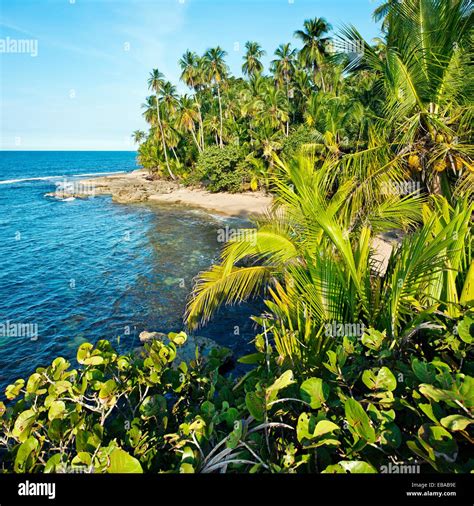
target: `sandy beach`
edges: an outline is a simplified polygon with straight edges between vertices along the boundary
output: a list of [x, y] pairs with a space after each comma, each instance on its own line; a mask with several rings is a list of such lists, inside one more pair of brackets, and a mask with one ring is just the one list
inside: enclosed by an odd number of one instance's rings
[[231, 216], [240, 216], [245, 217], [253, 215], [260, 215], [266, 212], [272, 201], [272, 197], [260, 192], [232, 193], [213, 193], [197, 188], [187, 188], [173, 181], [153, 180], [145, 170], [137, 170], [132, 172], [82, 180], [78, 182], [73, 187], [47, 194], [47, 196], [66, 198], [74, 197], [79, 198], [91, 197], [99, 195], [111, 195], [114, 202], [121, 203], [133, 203], [142, 202], [176, 204], [202, 208], [211, 211]]

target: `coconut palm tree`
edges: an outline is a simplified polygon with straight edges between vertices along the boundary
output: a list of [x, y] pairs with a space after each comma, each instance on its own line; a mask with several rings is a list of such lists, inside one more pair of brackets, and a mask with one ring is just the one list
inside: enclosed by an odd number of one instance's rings
[[228, 69], [225, 61], [225, 57], [227, 54], [223, 49], [218, 46], [215, 48], [211, 48], [207, 50], [203, 58], [204, 67], [210, 79], [216, 87], [218, 99], [220, 124], [219, 144], [222, 148], [223, 145], [223, 118], [222, 107], [221, 88], [223, 83], [227, 77], [228, 73]]
[[295, 31], [295, 37], [299, 38], [302, 42], [303, 46], [299, 54], [301, 62], [311, 71], [314, 83], [317, 83], [318, 71], [320, 76], [322, 90], [326, 92], [326, 85], [322, 69], [324, 60], [327, 55], [327, 45], [330, 40], [326, 35], [332, 28], [330, 24], [323, 18], [315, 18], [304, 21], [304, 30], [299, 30]]
[[149, 77], [148, 81], [148, 85], [149, 89], [154, 91], [155, 93], [157, 122], [160, 130], [162, 145], [167, 169], [170, 176], [174, 181], [175, 177], [170, 167], [167, 151], [161, 116], [160, 105], [160, 95], [162, 92], [163, 87], [165, 83], [164, 79], [164, 75], [157, 69], [153, 69]]
[[[296, 265], [305, 265], [309, 258], [317, 259], [323, 251], [332, 251], [331, 255], [343, 259], [347, 269], [346, 276], [352, 279], [353, 286], [351, 290], [363, 298], [366, 280], [361, 279], [358, 263], [361, 257], [353, 247], [361, 235], [368, 244], [372, 235], [397, 227], [406, 229], [415, 225], [421, 217], [422, 198], [417, 194], [405, 196], [394, 194], [381, 196], [376, 200], [361, 200], [357, 191], [358, 183], [354, 177], [341, 180], [334, 184], [332, 167], [329, 163], [318, 166], [310, 155], [286, 163], [274, 157], [281, 171], [273, 176], [272, 186], [276, 192], [274, 209], [269, 217], [260, 221], [257, 231], [247, 233], [242, 241], [230, 241], [223, 249], [221, 263], [213, 266], [210, 270], [199, 275], [187, 309], [186, 320], [190, 326], [207, 321], [220, 304], [241, 301], [259, 293], [263, 287], [270, 288], [277, 281], [282, 282], [289, 273], [289, 267]], [[323, 267], [329, 269], [329, 259]], [[243, 259], [247, 261], [245, 266], [240, 265]], [[387, 176], [385, 184], [391, 181]]]
[[[277, 58], [271, 61], [271, 67], [278, 85], [285, 88], [288, 106], [288, 110], [290, 110], [290, 93], [289, 86], [295, 71], [295, 62], [297, 53], [297, 49], [292, 49], [290, 43], [285, 44], [281, 44], [276, 50], [274, 54]], [[286, 125], [286, 135], [289, 136], [289, 118]]]
[[140, 130], [135, 130], [132, 135], [133, 140], [135, 144], [141, 144], [141, 143], [146, 137], [146, 133]]
[[198, 97], [198, 91], [201, 86], [203, 81], [202, 76], [202, 66], [200, 57], [194, 52], [187, 50], [179, 62], [180, 67], [182, 71], [180, 78], [187, 86], [193, 90], [194, 94], [194, 98], [198, 112], [200, 150], [204, 150], [204, 143], [203, 120], [201, 110], [201, 104]]
[[[472, 159], [473, 153], [468, 125], [472, 122], [472, 92], [474, 84], [470, 67], [473, 54], [472, 45], [473, 27], [471, 2], [467, 0], [444, 2], [437, 0], [406, 0], [387, 4], [387, 26], [385, 55], [381, 59], [379, 52], [366, 43], [362, 54], [349, 65], [348, 69], [357, 72], [363, 68], [376, 76], [378, 93], [385, 104], [383, 112], [386, 140], [392, 147], [392, 155], [405, 158], [407, 167], [414, 175], [418, 174], [430, 192], [450, 195], [450, 183], [464, 184], [469, 181], [470, 191], [474, 188], [472, 180]], [[349, 43], [361, 43], [362, 37], [354, 27], [343, 29], [342, 38]]]
[[266, 53], [257, 42], [249, 41], [245, 43], [246, 52], [243, 58], [244, 62], [242, 66], [242, 72], [249, 77], [258, 75], [262, 73], [263, 69], [263, 65], [261, 59]]
[[184, 94], [179, 100], [179, 104], [177, 122], [178, 128], [183, 131], [191, 134], [198, 150], [200, 153], [202, 151], [202, 147], [196, 136], [196, 122], [199, 122], [199, 108], [196, 102], [191, 98]]

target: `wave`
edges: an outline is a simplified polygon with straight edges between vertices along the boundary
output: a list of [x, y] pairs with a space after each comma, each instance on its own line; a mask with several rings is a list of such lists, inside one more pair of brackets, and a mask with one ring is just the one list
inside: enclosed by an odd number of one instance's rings
[[76, 177], [87, 177], [103, 175], [111, 175], [115, 174], [124, 173], [128, 171], [114, 171], [112, 172], [101, 172], [81, 174], [60, 175], [56, 176], [51, 176], [35, 177], [16, 179], [4, 180], [0, 180], [0, 185], [19, 183], [23, 182], [32, 181], [46, 181], [60, 179], [64, 179]]

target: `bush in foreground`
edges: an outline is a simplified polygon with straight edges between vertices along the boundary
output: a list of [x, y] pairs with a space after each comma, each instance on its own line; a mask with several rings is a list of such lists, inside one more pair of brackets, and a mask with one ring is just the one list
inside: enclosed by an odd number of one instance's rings
[[6, 388], [7, 405], [0, 403], [0, 452], [3, 472], [130, 472], [287, 472], [362, 473], [389, 472], [408, 465], [420, 472], [470, 472], [474, 466], [471, 457], [474, 385], [469, 358], [474, 320], [466, 315], [440, 339], [429, 337], [436, 355], [428, 362], [417, 343], [411, 343], [411, 352], [401, 356], [389, 348], [385, 334], [369, 328], [360, 339], [345, 336], [335, 342], [320, 370], [299, 375], [278, 365], [279, 361], [264, 335], [256, 336], [256, 353], [240, 360], [255, 367], [241, 379], [233, 379], [218, 372], [224, 356], [215, 349], [206, 360], [198, 357], [190, 363], [176, 363], [176, 349], [186, 341], [185, 333], [169, 334], [169, 344], [156, 341], [146, 345], [144, 356], [119, 356], [107, 341], [82, 345], [77, 352], [78, 369], [73, 369], [65, 358], [56, 358], [48, 368], [40, 368], [26, 381], [20, 380]]

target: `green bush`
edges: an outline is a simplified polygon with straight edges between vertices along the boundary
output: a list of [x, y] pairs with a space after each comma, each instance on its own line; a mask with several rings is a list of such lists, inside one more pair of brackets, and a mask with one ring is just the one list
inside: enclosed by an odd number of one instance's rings
[[240, 147], [236, 145], [228, 145], [221, 148], [217, 146], [210, 147], [200, 154], [195, 169], [195, 175], [196, 179], [205, 184], [210, 192], [217, 192], [221, 191], [236, 192], [241, 191], [246, 177], [248, 176], [243, 168], [243, 165], [238, 163], [246, 156], [244, 150]]
[[472, 346], [473, 315], [466, 315], [444, 337], [428, 336], [433, 357], [428, 359], [415, 341], [403, 356], [391, 349], [383, 332], [369, 328], [361, 338], [345, 337], [336, 340], [321, 368], [298, 373], [286, 368], [262, 334], [256, 337], [256, 352], [239, 360], [254, 367], [242, 378], [235, 380], [218, 372], [226, 352], [214, 350], [205, 360], [198, 357], [189, 364], [176, 362], [176, 349], [186, 341], [185, 333], [169, 334], [169, 344], [153, 341], [142, 356], [119, 356], [107, 341], [101, 341], [94, 347], [86, 342], [78, 349], [77, 357], [80, 367], [74, 370], [64, 358], [56, 358], [49, 367], [37, 369], [27, 382], [20, 380], [6, 388], [8, 406], [0, 402], [0, 453], [4, 472], [156, 472], [279, 472], [367, 473], [384, 472], [393, 465], [417, 466], [414, 472], [468, 472], [473, 470], [472, 441], [474, 382], [470, 369], [472, 362], [459, 360], [460, 355], [467, 359]]
[[288, 135], [290, 136], [284, 138], [283, 142], [282, 153], [283, 158], [290, 159], [299, 154], [305, 145], [319, 143], [321, 143], [321, 136], [315, 129], [302, 125]]

